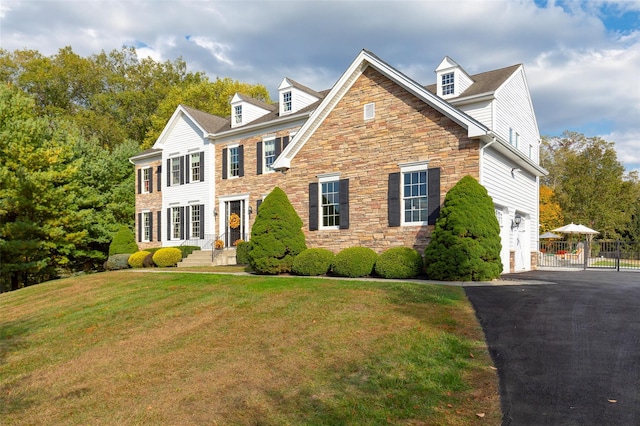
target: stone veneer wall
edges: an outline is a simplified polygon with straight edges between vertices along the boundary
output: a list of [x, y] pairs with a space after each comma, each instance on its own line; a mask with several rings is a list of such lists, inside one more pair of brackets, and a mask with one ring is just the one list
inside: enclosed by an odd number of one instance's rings
[[[135, 226], [134, 230], [136, 241], [140, 250], [148, 248], [161, 247], [162, 243], [158, 241], [157, 230], [157, 212], [162, 210], [162, 192], [158, 190], [158, 186], [157, 171], [162, 162], [160, 158], [159, 160], [146, 163], [142, 165], [137, 165], [135, 172], [135, 189], [136, 193], [135, 202]], [[149, 242], [142, 242], [138, 241], [138, 214], [145, 210], [152, 211], [153, 219], [152, 233], [153, 239]], [[153, 193], [137, 193], [138, 187], [138, 169], [152, 167]], [[163, 222], [162, 226], [167, 227]], [[167, 220], [163, 215], [163, 220]]]
[[[422, 250], [428, 243], [433, 226], [388, 227], [387, 196], [388, 174], [401, 171], [398, 164], [428, 160], [430, 168], [441, 167], [441, 203], [447, 191], [466, 174], [479, 179], [479, 143], [468, 138], [466, 130], [371, 68], [367, 68], [336, 106], [293, 160], [287, 174], [277, 173], [256, 176], [256, 144], [261, 138], [241, 141], [245, 145], [244, 152], [245, 176], [241, 178], [221, 180], [221, 166], [216, 169], [216, 196], [249, 193], [251, 205], [255, 208], [256, 201], [277, 185], [285, 191], [304, 223], [303, 227], [309, 247], [325, 247], [335, 252], [350, 246], [367, 246], [379, 252], [393, 246], [407, 246]], [[317, 174], [340, 172], [340, 179], [348, 178], [350, 182], [350, 228], [345, 230], [308, 231], [308, 187], [310, 182], [318, 182]], [[364, 105], [375, 101], [375, 119], [364, 121], [363, 114]], [[216, 164], [221, 165], [221, 154], [223, 146], [216, 146]]]

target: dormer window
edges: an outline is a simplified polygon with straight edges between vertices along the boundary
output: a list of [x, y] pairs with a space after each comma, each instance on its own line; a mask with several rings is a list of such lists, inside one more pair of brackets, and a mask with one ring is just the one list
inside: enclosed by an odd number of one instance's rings
[[454, 73], [452, 72], [442, 75], [442, 80], [441, 84], [442, 90], [442, 94], [443, 96], [447, 95], [451, 95], [455, 93], [454, 88], [455, 90], [454, 83]]
[[283, 93], [283, 111], [286, 112], [291, 112], [292, 110], [292, 95], [291, 90], [287, 92]]
[[234, 107], [234, 122], [237, 124], [241, 124], [242, 122], [242, 105], [239, 105]]

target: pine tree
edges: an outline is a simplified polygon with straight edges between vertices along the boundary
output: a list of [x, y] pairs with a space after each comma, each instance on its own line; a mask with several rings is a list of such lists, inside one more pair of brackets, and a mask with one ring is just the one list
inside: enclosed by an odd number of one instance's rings
[[429, 278], [438, 280], [483, 281], [499, 277], [502, 270], [502, 265], [500, 257], [501, 243], [499, 232], [499, 225], [495, 216], [493, 202], [485, 188], [470, 176], [464, 176], [447, 194], [429, 244], [425, 250], [425, 259], [426, 271]]
[[291, 272], [294, 258], [306, 248], [305, 237], [302, 228], [302, 221], [291, 204], [287, 196], [279, 187], [275, 187], [273, 191], [266, 197], [258, 210], [255, 222], [252, 228], [249, 251], [249, 261], [253, 270], [261, 274], [275, 274]]

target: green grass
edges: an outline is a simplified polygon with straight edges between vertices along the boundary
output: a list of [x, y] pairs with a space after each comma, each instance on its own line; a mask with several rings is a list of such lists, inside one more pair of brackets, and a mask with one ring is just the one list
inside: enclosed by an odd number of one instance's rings
[[462, 290], [456, 287], [292, 277], [268, 277], [120, 271], [55, 281], [0, 295], [0, 414], [3, 424], [182, 425], [343, 425], [422, 424], [465, 425], [480, 421], [476, 414], [484, 412], [486, 425], [500, 423], [497, 381], [478, 324]]

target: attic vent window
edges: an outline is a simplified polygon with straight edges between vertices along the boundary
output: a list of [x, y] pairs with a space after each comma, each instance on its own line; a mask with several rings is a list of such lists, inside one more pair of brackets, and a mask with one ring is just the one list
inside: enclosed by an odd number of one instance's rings
[[242, 106], [240, 105], [234, 107], [234, 119], [236, 124], [241, 124], [242, 122]]
[[371, 119], [375, 118], [375, 103], [368, 103], [364, 105], [364, 120], [371, 120]]
[[290, 112], [292, 109], [292, 95], [291, 90], [287, 92], [283, 93], [283, 108], [284, 112]]
[[452, 72], [453, 73], [449, 73], [442, 75], [442, 95], [450, 95], [454, 94], [454, 73]]

